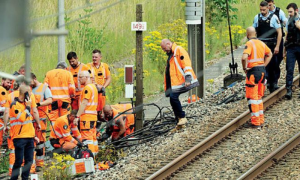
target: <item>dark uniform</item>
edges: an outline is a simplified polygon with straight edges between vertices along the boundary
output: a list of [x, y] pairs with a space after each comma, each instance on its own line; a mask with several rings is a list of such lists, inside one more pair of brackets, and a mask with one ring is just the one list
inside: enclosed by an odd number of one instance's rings
[[300, 19], [299, 15], [289, 18], [287, 26], [287, 36], [285, 44], [286, 52], [287, 50], [286, 61], [286, 68], [287, 72], [286, 77], [286, 84], [287, 92], [286, 97], [289, 99], [293, 98], [292, 97], [292, 86], [294, 69], [296, 60], [297, 60], [299, 65], [300, 63], [300, 30], [296, 27], [295, 22]]
[[[273, 54], [274, 54], [274, 50], [276, 46], [277, 42], [277, 28], [281, 28], [280, 21], [279, 21], [277, 16], [273, 13], [269, 13], [267, 17], [264, 17], [261, 13], [257, 15], [256, 14], [253, 25], [256, 29], [258, 39], [262, 41], [271, 49]], [[267, 72], [266, 76], [269, 86], [270, 93], [276, 90], [279, 76], [275, 74], [277, 73], [279, 68], [278, 55], [277, 53], [277, 55], [273, 55], [273, 56], [270, 62], [266, 68], [266, 72]]]

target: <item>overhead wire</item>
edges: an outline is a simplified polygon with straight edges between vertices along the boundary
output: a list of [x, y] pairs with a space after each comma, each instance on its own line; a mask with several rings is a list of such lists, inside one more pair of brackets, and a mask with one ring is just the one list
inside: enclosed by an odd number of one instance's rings
[[[99, 9], [83, 16], [79, 18], [72, 20], [66, 23], [59, 26], [58, 27], [58, 28], [63, 27], [65, 26], [73, 23], [88, 17], [96, 13], [98, 13], [105, 10], [122, 2], [126, 0], [120, 0], [107, 6]], [[9, 49], [17, 46], [25, 42], [24, 40], [22, 41], [17, 43], [13, 45], [0, 49], [0, 52], [2, 52]], [[57, 29], [55, 28], [51, 30]], [[34, 37], [31, 38], [34, 39]], [[108, 0], [104, 0], [106, 1]]]
[[68, 14], [73, 12], [79, 10], [93, 6], [94, 6], [104, 3], [108, 2], [110, 0], [103, 0], [101, 1], [90, 4], [91, 3], [87, 3], [83, 6], [82, 6], [72, 9], [65, 11], [62, 13], [56, 13], [51, 15], [43, 16], [45, 17], [36, 18], [31, 20], [30, 23], [34, 23], [38, 21], [44, 20], [50, 18], [56, 17], [60, 15]]

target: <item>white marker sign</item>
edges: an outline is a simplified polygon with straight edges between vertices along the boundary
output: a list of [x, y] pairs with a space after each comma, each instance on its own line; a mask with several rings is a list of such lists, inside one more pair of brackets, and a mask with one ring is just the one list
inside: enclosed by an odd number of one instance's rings
[[131, 30], [134, 31], [146, 31], [147, 29], [147, 22], [131, 22]]

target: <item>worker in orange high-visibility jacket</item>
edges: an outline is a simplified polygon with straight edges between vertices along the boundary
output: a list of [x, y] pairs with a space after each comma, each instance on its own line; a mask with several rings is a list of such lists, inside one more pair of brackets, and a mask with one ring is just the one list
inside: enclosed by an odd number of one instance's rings
[[48, 107], [52, 102], [52, 95], [50, 90], [46, 84], [40, 83], [37, 79], [35, 74], [31, 72], [31, 81], [30, 85], [32, 89], [32, 94], [34, 95], [39, 115], [41, 127], [41, 130], [39, 130], [38, 131], [36, 122], [34, 122], [34, 124], [36, 136], [39, 140], [39, 142], [36, 146], [35, 148], [36, 154], [36, 171], [39, 172], [43, 166], [44, 165], [45, 147], [46, 137], [47, 121]]
[[83, 71], [79, 74], [79, 78], [80, 84], [85, 86], [81, 93], [80, 98], [80, 103], [78, 112], [74, 121], [74, 124], [77, 125], [80, 117], [79, 127], [81, 135], [82, 135], [83, 143], [88, 145], [88, 147], [92, 152], [95, 156], [98, 152], [98, 142], [96, 136], [96, 128], [97, 116], [98, 94], [98, 90], [95, 84], [92, 84], [90, 79], [90, 75], [88, 71]]
[[75, 84], [76, 92], [75, 96], [72, 98], [72, 102], [71, 105], [72, 109], [77, 109], [77, 111], [79, 107], [78, 103], [79, 101], [79, 97], [84, 86], [80, 85], [79, 81], [78, 74], [83, 71], [89, 71], [87, 72], [91, 73], [90, 67], [78, 61], [78, 58], [76, 53], [74, 52], [69, 52], [67, 56], [67, 58], [69, 62], [70, 66], [67, 69], [68, 71], [72, 73], [73, 79]]
[[126, 130], [130, 128], [128, 125], [126, 127], [126, 123], [127, 119], [125, 115], [120, 115], [120, 112], [122, 111], [117, 110], [111, 106], [109, 105], [105, 105], [103, 109], [104, 117], [104, 118], [107, 123], [106, 127], [106, 131], [102, 136], [101, 141], [103, 141], [107, 139], [111, 136], [113, 142], [121, 138], [126, 136], [129, 131]]
[[8, 115], [9, 107], [8, 100], [8, 96], [7, 91], [4, 87], [0, 86], [0, 148], [2, 145], [3, 141], [4, 129], [3, 131], [4, 127], [4, 123], [3, 118], [5, 111], [7, 116]]
[[112, 109], [118, 110], [117, 111], [120, 113], [126, 112], [122, 115], [126, 117], [125, 126], [126, 130], [125, 135], [126, 135], [130, 134], [134, 132], [135, 121], [135, 117], [134, 114], [129, 114], [133, 112], [132, 108], [132, 104], [128, 103], [124, 103], [126, 104], [121, 104], [111, 105]]
[[71, 98], [75, 96], [75, 86], [74, 81], [72, 75], [69, 71], [65, 70], [67, 68], [67, 64], [64, 62], [59, 62], [56, 69], [51, 70], [46, 73], [46, 77], [45, 78], [44, 83], [47, 84], [51, 91], [53, 99], [50, 109], [49, 117], [52, 124], [54, 124], [56, 119], [59, 117], [70, 113], [71, 107], [70, 109]]
[[54, 129], [55, 130], [51, 131], [50, 138], [50, 142], [53, 147], [57, 149], [60, 148], [65, 151], [67, 152], [71, 150], [77, 146], [78, 144], [81, 145], [82, 137], [77, 127], [73, 123], [74, 120], [78, 111], [76, 110], [72, 110], [70, 114], [59, 117], [56, 121], [55, 125], [53, 127], [49, 127]]
[[[11, 179], [18, 179], [19, 174], [20, 170], [24, 158], [24, 166], [22, 169], [22, 179], [28, 179], [29, 174], [31, 166], [33, 162], [34, 152], [34, 144], [35, 132], [32, 121], [33, 121], [33, 117], [30, 112], [33, 111], [35, 120], [37, 124], [37, 128], [41, 129], [39, 118], [36, 108], [36, 104], [34, 100], [31, 100], [29, 95], [30, 91], [30, 87], [26, 85], [21, 85], [19, 89], [19, 97], [16, 97], [10, 106], [9, 112], [10, 122], [10, 135], [14, 145], [15, 149], [15, 162], [13, 166]], [[4, 127], [7, 128], [7, 120], [5, 117], [4, 122]]]
[[102, 55], [100, 50], [96, 49], [92, 51], [92, 63], [88, 63], [87, 65], [89, 66], [92, 73], [92, 82], [97, 84], [98, 88], [102, 90], [98, 97], [99, 98], [98, 103], [98, 119], [100, 119], [101, 112], [105, 104], [106, 99], [105, 96], [105, 89], [111, 82], [110, 68], [109, 67], [106, 63], [102, 62], [101, 63], [102, 57]]
[[176, 43], [172, 42], [168, 39], [163, 39], [161, 43], [161, 49], [167, 53], [168, 57], [164, 81], [166, 97], [170, 97], [170, 103], [176, 118], [178, 121], [177, 125], [180, 126], [184, 125], [187, 121], [179, 99], [180, 94], [186, 92], [195, 87], [200, 85], [192, 68], [191, 61], [188, 54], [185, 49], [181, 47], [176, 45]]
[[242, 60], [243, 69], [246, 74], [246, 97], [248, 101], [249, 107], [251, 114], [251, 123], [252, 127], [259, 128], [263, 125], [264, 121], [263, 104], [262, 98], [264, 95], [266, 80], [265, 76], [266, 72], [265, 68], [270, 61], [272, 57], [272, 53], [266, 44], [261, 41], [257, 39], [255, 27], [247, 27], [247, 38], [250, 40], [246, 44], [245, 48], [243, 53]]

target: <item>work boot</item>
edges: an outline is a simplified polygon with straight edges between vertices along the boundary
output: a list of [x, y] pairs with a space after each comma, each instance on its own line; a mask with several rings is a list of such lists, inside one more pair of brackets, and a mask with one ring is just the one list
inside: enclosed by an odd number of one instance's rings
[[183, 118], [179, 118], [179, 121], [177, 125], [179, 126], [183, 125], [187, 123], [187, 119], [185, 117]]
[[287, 89], [287, 92], [285, 96], [288, 100], [292, 99], [292, 88], [290, 87], [285, 88]]
[[274, 84], [270, 84], [268, 89], [269, 89], [270, 94], [274, 92], [275, 91], [274, 88]]

